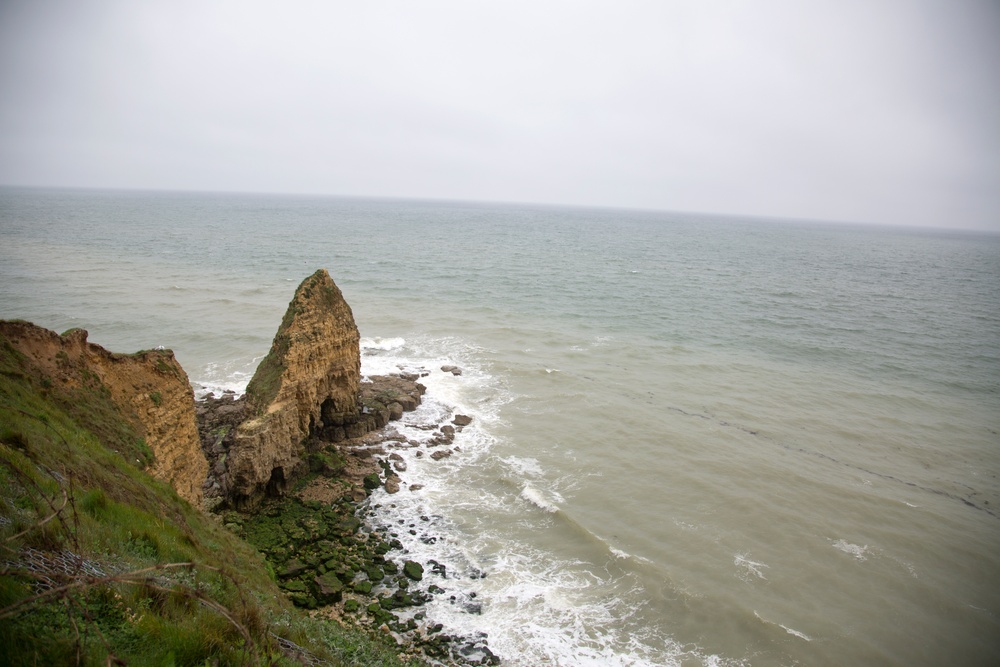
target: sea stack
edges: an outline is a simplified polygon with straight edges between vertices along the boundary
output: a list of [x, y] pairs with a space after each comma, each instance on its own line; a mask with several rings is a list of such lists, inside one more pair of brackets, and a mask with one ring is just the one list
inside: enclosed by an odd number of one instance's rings
[[305, 441], [319, 430], [353, 436], [355, 430], [365, 428], [359, 423], [360, 354], [359, 333], [350, 307], [326, 270], [320, 269], [300, 284], [282, 320], [268, 354], [258, 367], [246, 390], [249, 418], [238, 426], [226, 459], [226, 488], [230, 501], [237, 507], [253, 507], [263, 496], [281, 494], [290, 480], [302, 470]]

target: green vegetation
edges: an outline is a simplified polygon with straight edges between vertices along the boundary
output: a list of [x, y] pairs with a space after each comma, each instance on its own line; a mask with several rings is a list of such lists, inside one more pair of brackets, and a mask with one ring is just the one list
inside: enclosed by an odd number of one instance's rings
[[[42, 375], [0, 335], [0, 663], [7, 665], [300, 665], [402, 665], [397, 647], [361, 629], [309, 617], [295, 608], [274, 581], [278, 578], [260, 553], [218, 522], [193, 509], [167, 485], [143, 471], [153, 458], [148, 446], [122, 417], [97, 378], [83, 371], [76, 389]], [[325, 470], [336, 467], [337, 460], [326, 451], [315, 464]], [[320, 593], [335, 595], [337, 583], [328, 576]], [[357, 524], [343, 524], [338, 513], [336, 531], [356, 530]]]
[[310, 472], [315, 473], [320, 473], [327, 476], [334, 476], [339, 474], [345, 467], [346, 461], [343, 455], [333, 446], [329, 446], [322, 450], [311, 453], [308, 457]]
[[285, 313], [273, 340], [272, 345], [268, 353], [259, 365], [245, 392], [248, 401], [257, 415], [271, 403], [280, 388], [280, 380], [286, 368], [284, 360], [291, 343], [287, 330], [291, 325], [295, 317], [302, 309], [301, 301], [310, 297], [313, 286], [322, 280], [323, 271], [320, 270], [304, 280], [296, 290], [295, 294]]
[[283, 361], [290, 346], [290, 342], [284, 320], [275, 337], [270, 350], [258, 367], [246, 390], [247, 400], [256, 414], [260, 414], [275, 397], [280, 389], [281, 378], [287, 367]]

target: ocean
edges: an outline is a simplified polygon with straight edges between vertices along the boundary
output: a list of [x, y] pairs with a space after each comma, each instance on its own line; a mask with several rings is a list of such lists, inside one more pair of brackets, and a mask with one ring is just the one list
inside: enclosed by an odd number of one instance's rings
[[397, 427], [403, 434], [461, 412], [474, 419], [454, 440], [459, 452], [438, 462], [406, 449], [402, 491], [372, 495], [369, 516], [376, 528], [396, 533], [412, 559], [445, 565], [421, 583], [445, 588], [425, 610], [452, 633], [487, 633], [490, 648], [510, 666], [573, 665], [997, 665], [1000, 653], [1000, 235], [785, 221], [660, 212], [475, 203], [223, 194], [7, 189], [0, 190], [0, 317], [26, 319], [56, 331], [83, 326], [93, 342], [122, 353], [163, 345], [174, 350], [198, 393], [243, 388], [266, 351], [297, 284], [318, 268], [327, 268], [350, 304], [361, 332], [363, 373], [427, 371], [425, 403]]

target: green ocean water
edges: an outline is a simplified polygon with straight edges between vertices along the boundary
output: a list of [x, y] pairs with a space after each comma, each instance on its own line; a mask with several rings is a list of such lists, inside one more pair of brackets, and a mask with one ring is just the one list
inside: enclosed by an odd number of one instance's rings
[[[800, 223], [649, 212], [459, 203], [209, 194], [19, 190], [0, 190], [0, 317], [26, 319], [58, 331], [82, 325], [95, 343], [123, 352], [162, 345], [174, 349], [198, 391], [242, 388], [263, 356], [297, 283], [319, 267], [328, 269], [354, 310], [363, 339], [363, 371], [373, 373], [401, 368], [430, 371], [426, 404], [399, 429], [405, 433], [462, 411], [475, 419], [454, 442], [461, 450], [439, 463], [407, 450], [403, 492], [373, 498], [375, 522], [397, 533], [414, 558], [447, 564], [447, 578], [426, 578], [448, 590], [427, 611], [457, 632], [488, 632], [490, 647], [511, 665], [992, 665], [1000, 656], [1000, 237], [951, 232]], [[461, 377], [440, 371], [446, 363], [462, 367]]]

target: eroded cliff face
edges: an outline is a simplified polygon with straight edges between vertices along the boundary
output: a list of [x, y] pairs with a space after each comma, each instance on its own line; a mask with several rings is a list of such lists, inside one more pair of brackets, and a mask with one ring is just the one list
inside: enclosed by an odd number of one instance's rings
[[321, 430], [347, 436], [364, 431], [359, 419], [360, 354], [359, 335], [352, 311], [326, 270], [319, 270], [302, 282], [296, 291], [273, 341], [270, 352], [260, 365], [247, 388], [246, 399], [252, 416], [238, 426], [225, 462], [226, 494], [234, 505], [241, 507], [251, 506], [266, 494], [278, 495], [301, 467], [305, 441], [314, 433]]
[[170, 350], [152, 350], [129, 354], [115, 354], [87, 341], [87, 331], [75, 328], [62, 335], [24, 321], [0, 321], [0, 331], [15, 350], [31, 360], [48, 382], [57, 383], [63, 388], [72, 389], [86, 386], [99, 391], [106, 391], [123, 416], [131, 422], [152, 451], [154, 460], [151, 471], [153, 475], [170, 483], [180, 496], [196, 506], [201, 505], [202, 485], [207, 473], [208, 465], [202, 450], [195, 419], [194, 396], [187, 375]]

